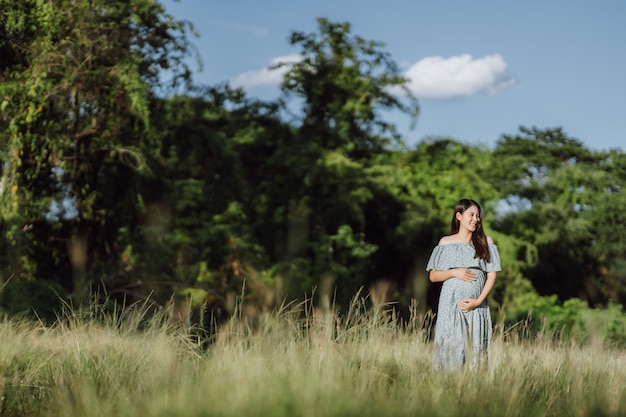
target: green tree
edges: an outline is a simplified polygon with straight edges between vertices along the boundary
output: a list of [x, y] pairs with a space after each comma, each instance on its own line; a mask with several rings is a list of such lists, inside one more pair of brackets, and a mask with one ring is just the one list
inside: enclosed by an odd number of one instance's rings
[[[292, 274], [287, 280], [292, 284], [297, 281], [297, 276], [310, 274], [315, 277], [338, 283], [338, 302], [344, 305], [365, 281], [362, 272], [367, 270], [373, 245], [364, 234], [366, 222], [364, 208], [373, 197], [370, 171], [377, 162], [376, 155], [400, 144], [399, 136], [394, 125], [385, 121], [382, 115], [382, 111], [396, 109], [416, 117], [418, 112], [418, 103], [406, 87], [406, 79], [402, 77], [395, 63], [379, 42], [369, 41], [350, 33], [350, 23], [335, 23], [319, 18], [317, 33], [292, 32], [290, 39], [291, 44], [301, 46], [301, 60], [294, 64], [279, 64], [278, 67], [290, 65], [282, 85], [286, 103], [300, 103], [302, 111], [296, 115], [294, 140], [280, 150], [287, 150], [290, 163], [286, 175], [299, 181], [283, 191], [289, 195], [289, 200], [283, 207], [285, 233], [289, 238], [283, 261], [291, 265], [296, 258], [312, 259], [308, 270]], [[347, 269], [336, 267], [345, 261]], [[405, 99], [395, 95], [398, 91], [404, 94]], [[349, 230], [352, 238], [345, 238]], [[303, 290], [296, 285], [295, 291]]]
[[267, 170], [267, 147], [289, 133], [290, 129], [279, 120], [277, 104], [259, 102], [248, 99], [241, 91], [219, 86], [208, 88], [198, 97], [184, 96], [155, 100], [152, 111], [156, 116], [152, 123], [150, 138], [151, 144], [146, 163], [150, 168], [150, 173], [143, 176], [144, 200], [145, 214], [132, 240], [140, 244], [135, 250], [133, 269], [128, 275], [136, 288], [136, 281], [142, 281], [144, 289], [150, 289], [157, 282], [202, 287], [222, 297], [229, 291], [240, 293], [246, 281], [258, 279], [257, 272], [269, 268], [273, 211], [267, 199], [281, 194], [280, 182], [270, 189], [266, 186], [275, 178], [275, 172]]
[[626, 181], [626, 154], [617, 150], [613, 150], [603, 155], [602, 160], [585, 174], [586, 185], [585, 191], [586, 197], [581, 206], [585, 219], [592, 224], [590, 253], [595, 261], [596, 269], [594, 273], [599, 291], [603, 299], [626, 305], [626, 235], [624, 226], [626, 222], [626, 213], [623, 209], [626, 203], [626, 190], [623, 185]]
[[[501, 218], [498, 227], [501, 232], [528, 242], [536, 247], [538, 256], [536, 265], [525, 271], [541, 295], [557, 294], [562, 301], [576, 296], [592, 304], [607, 301], [599, 279], [599, 254], [604, 252], [598, 244], [608, 243], [596, 231], [606, 229], [603, 225], [606, 219], [598, 210], [604, 207], [604, 201], [622, 198], [614, 192], [619, 176], [607, 175], [607, 170], [614, 170], [613, 160], [598, 152], [592, 152], [584, 147], [580, 141], [570, 138], [560, 129], [549, 129], [545, 130], [521, 128], [518, 136], [504, 136], [497, 145], [494, 154], [492, 176], [494, 185], [504, 191], [504, 198], [518, 206]], [[612, 240], [616, 234], [610, 234]]]
[[290, 39], [291, 45], [301, 45], [301, 60], [294, 64], [278, 63], [277, 67], [290, 65], [282, 84], [282, 89], [287, 98], [296, 97], [302, 100], [302, 111], [299, 130], [302, 138], [314, 138], [317, 146], [323, 149], [341, 149], [351, 158], [369, 158], [372, 154], [398, 142], [400, 137], [394, 124], [386, 122], [381, 115], [381, 111], [397, 109], [416, 118], [418, 114], [418, 103], [406, 86], [407, 80], [401, 75], [397, 66], [389, 54], [382, 49], [384, 43], [366, 40], [350, 33], [351, 27], [350, 23], [334, 23], [324, 18], [318, 18], [318, 33], [292, 32]]
[[184, 61], [190, 50], [185, 33], [189, 27], [166, 13], [160, 4], [151, 0], [116, 1], [102, 0], [62, 0], [53, 2], [1, 0], [0, 5], [0, 107], [2, 111], [0, 118], [2, 173], [0, 193], [2, 236], [9, 254], [2, 259], [3, 271], [16, 277], [56, 279], [78, 296], [85, 293], [88, 278], [97, 279], [120, 263], [127, 242], [120, 241], [119, 230], [133, 224], [137, 200], [141, 191], [134, 188], [133, 179], [143, 166], [142, 148], [149, 120], [149, 100], [153, 89], [159, 84], [161, 71], [169, 70], [174, 84], [187, 78], [189, 73]]

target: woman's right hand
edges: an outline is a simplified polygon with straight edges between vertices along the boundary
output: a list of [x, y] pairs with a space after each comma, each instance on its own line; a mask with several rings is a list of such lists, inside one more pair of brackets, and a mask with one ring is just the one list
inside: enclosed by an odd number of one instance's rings
[[470, 270], [471, 269], [461, 268], [456, 268], [452, 270], [451, 271], [454, 277], [459, 279], [463, 281], [470, 282], [475, 280], [476, 278], [476, 273]]

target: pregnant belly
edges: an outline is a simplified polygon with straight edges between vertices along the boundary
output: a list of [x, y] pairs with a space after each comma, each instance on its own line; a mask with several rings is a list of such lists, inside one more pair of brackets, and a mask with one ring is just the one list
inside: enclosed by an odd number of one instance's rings
[[477, 278], [473, 281], [465, 281], [455, 278], [451, 278], [443, 282], [442, 293], [447, 293], [456, 301], [468, 298], [474, 299], [479, 296], [483, 288], [485, 282], [482, 274], [478, 274]]

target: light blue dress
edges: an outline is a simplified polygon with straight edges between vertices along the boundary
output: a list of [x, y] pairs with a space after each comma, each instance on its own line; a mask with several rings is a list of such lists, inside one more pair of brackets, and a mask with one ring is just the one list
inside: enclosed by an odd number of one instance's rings
[[458, 301], [469, 298], [474, 299], [478, 298], [485, 284], [487, 273], [501, 271], [499, 251], [494, 243], [489, 245], [490, 260], [489, 264], [483, 259], [474, 258], [475, 252], [474, 246], [469, 243], [451, 243], [435, 247], [427, 264], [426, 270], [445, 270], [455, 268], [467, 268], [476, 273], [476, 280], [468, 282], [455, 278], [451, 278], [444, 281], [441, 289], [435, 326], [434, 355], [435, 367], [441, 369], [460, 369], [470, 359], [475, 367], [488, 360], [489, 347], [492, 336], [492, 322], [487, 299], [478, 307], [464, 314], [457, 305]]

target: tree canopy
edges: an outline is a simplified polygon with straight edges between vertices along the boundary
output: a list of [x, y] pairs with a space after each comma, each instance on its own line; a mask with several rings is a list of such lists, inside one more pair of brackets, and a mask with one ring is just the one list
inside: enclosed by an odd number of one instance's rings
[[[298, 62], [286, 64], [281, 97], [274, 101], [259, 101], [228, 85], [195, 86], [185, 62], [193, 48], [188, 38], [194, 28], [171, 17], [157, 1], [66, 0], [54, 2], [0, 0], [0, 155], [2, 170], [0, 185], [1, 267], [3, 281], [53, 284], [77, 301], [100, 291], [119, 301], [149, 297], [164, 305], [174, 293], [183, 293], [227, 308], [234, 293], [260, 309], [312, 296], [322, 305], [343, 308], [362, 290], [377, 304], [391, 303], [400, 311], [416, 300], [424, 308], [433, 306], [435, 287], [428, 284], [424, 269], [428, 255], [442, 234], [446, 234], [454, 201], [467, 197], [480, 201], [485, 209], [485, 228], [500, 247], [504, 266], [493, 297], [500, 306], [514, 305], [521, 294], [557, 295], [562, 302], [574, 296], [594, 305], [626, 302], [624, 217], [626, 158], [621, 151], [594, 152], [560, 128], [521, 127], [517, 135], [503, 135], [492, 149], [444, 137], [427, 138], [412, 146], [405, 145], [395, 126], [383, 117], [387, 110], [402, 111], [416, 118], [420, 108], [384, 44], [351, 34], [351, 24], [319, 19], [316, 33], [292, 32], [289, 42], [300, 50]], [[162, 95], [165, 73], [178, 88], [178, 95]]]

